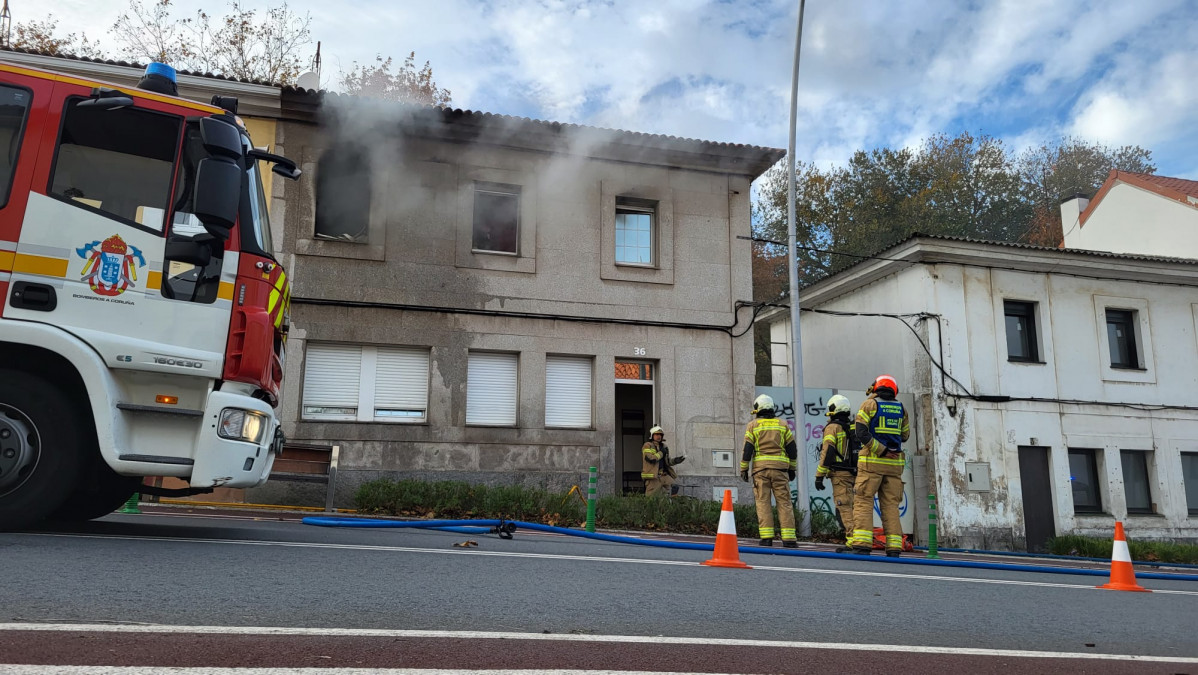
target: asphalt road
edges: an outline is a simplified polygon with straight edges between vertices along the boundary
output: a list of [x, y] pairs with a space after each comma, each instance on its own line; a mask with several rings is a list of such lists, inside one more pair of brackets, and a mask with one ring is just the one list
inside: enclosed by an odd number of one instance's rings
[[[114, 516], [72, 529], [0, 535], [0, 663], [104, 665], [459, 668], [636, 669], [689, 672], [800, 672], [848, 662], [859, 672], [1000, 672], [1029, 657], [1027, 651], [1070, 654], [1032, 672], [1198, 672], [1198, 663], [1087, 661], [1091, 655], [1146, 655], [1170, 659], [1198, 657], [1198, 582], [1141, 581], [1155, 593], [1120, 593], [1093, 589], [1100, 579], [1049, 574], [932, 568], [842, 559], [831, 560], [743, 554], [753, 570], [716, 569], [697, 565], [710, 554], [517, 532], [515, 538], [408, 530], [325, 529], [277, 520], [146, 515]], [[235, 627], [202, 635], [128, 632], [128, 624]], [[275, 645], [276, 659], [216, 663], [214, 654], [252, 654], [254, 642]], [[895, 646], [893, 653], [842, 651], [855, 643]], [[262, 626], [313, 630], [286, 636], [262, 636]], [[46, 624], [117, 626], [117, 633]], [[466, 549], [452, 546], [469, 538], [480, 545]], [[773, 641], [769, 646], [740, 641]]]

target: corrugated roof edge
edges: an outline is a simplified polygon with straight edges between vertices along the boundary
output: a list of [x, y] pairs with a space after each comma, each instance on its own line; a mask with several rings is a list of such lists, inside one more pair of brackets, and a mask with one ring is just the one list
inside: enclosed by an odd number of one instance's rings
[[[909, 245], [917, 240], [928, 240], [943, 241], [1011, 248], [1041, 252], [1059, 256], [1069, 255], [1120, 260], [1174, 264], [1198, 265], [1198, 259], [1148, 256], [1079, 249], [1065, 249], [1027, 244], [942, 235], [918, 233], [914, 233], [907, 238], [886, 247], [846, 267], [803, 286], [800, 290], [810, 289], [884, 256], [888, 253]], [[892, 261], [901, 264], [906, 261]]]
[[[771, 159], [771, 164], [785, 156], [785, 150], [763, 146], [722, 142], [662, 134], [654, 134], [603, 127], [553, 121], [466, 109], [432, 105], [397, 102], [393, 105], [420, 110], [438, 111], [446, 116], [473, 118], [481, 120], [494, 120], [544, 126], [556, 131], [561, 130], [598, 131], [626, 135], [639, 139], [654, 139], [676, 143], [690, 143], [725, 150], [731, 150], [760, 155]], [[350, 100], [365, 98], [327, 90], [313, 90], [289, 85], [282, 88], [283, 94], [296, 94], [321, 99], [328, 97]]]
[[[107, 65], [144, 69], [147, 64], [111, 59], [99, 59], [64, 53], [51, 53], [44, 51], [0, 46], [0, 51], [25, 54]], [[274, 82], [236, 78], [218, 74], [186, 70], [176, 70], [179, 75], [192, 76], [224, 81], [267, 86], [281, 88], [285, 85]]]

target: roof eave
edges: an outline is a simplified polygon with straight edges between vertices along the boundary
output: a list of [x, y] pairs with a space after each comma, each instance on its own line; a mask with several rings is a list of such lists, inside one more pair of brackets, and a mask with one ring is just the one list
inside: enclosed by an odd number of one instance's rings
[[[276, 86], [242, 82], [221, 78], [181, 73], [177, 75], [179, 97], [208, 104], [213, 94], [234, 96], [238, 99], [240, 116], [280, 118], [280, 88]], [[0, 50], [0, 60], [12, 64], [125, 86], [134, 86], [144, 72], [139, 67], [15, 51]]]

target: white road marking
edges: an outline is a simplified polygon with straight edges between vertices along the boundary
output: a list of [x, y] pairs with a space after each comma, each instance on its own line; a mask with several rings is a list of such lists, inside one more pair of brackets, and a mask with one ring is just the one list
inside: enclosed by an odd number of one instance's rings
[[0, 623], [0, 631], [19, 631], [111, 633], [196, 634], [272, 636], [405, 638], [412, 639], [470, 639], [642, 644], [675, 644], [726, 647], [778, 648], [949, 655], [957, 656], [1006, 657], [1049, 659], [1084, 659], [1198, 664], [1198, 657], [1174, 657], [1122, 654], [1062, 652], [937, 646], [872, 644], [713, 638], [618, 635], [556, 634], [507, 632], [374, 629], [229, 626], [196, 626], [153, 624], [126, 625], [121, 624], [17, 623]]
[[0, 664], [0, 675], [483, 675], [669, 675], [663, 671], [553, 670], [487, 670], [359, 668], [268, 668], [168, 667], [61, 666], [8, 665]]
[[[187, 538], [175, 537], [149, 537], [125, 535], [104, 535], [61, 533], [14, 533], [18, 536], [164, 542], [342, 550], [347, 550], [520, 558], [534, 559], [700, 567], [700, 562], [686, 561], [521, 552], [486, 551], [476, 549], [442, 549], [356, 544], [335, 544], [329, 543]], [[1072, 589], [1095, 589], [1101, 577], [1092, 577], [1095, 583], [1077, 584], [920, 574], [853, 570], [753, 565], [754, 569], [766, 571], [905, 579]], [[1152, 589], [1155, 594], [1198, 596], [1198, 591]]]

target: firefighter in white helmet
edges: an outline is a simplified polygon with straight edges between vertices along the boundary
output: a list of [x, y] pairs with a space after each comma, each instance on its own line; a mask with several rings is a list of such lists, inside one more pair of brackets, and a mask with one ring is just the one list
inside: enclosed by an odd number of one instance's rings
[[740, 472], [741, 480], [750, 481], [750, 462], [757, 511], [761, 546], [772, 546], [776, 534], [771, 499], [771, 494], [777, 505], [781, 539], [785, 548], [797, 548], [794, 510], [790, 496], [789, 481], [794, 479], [797, 469], [797, 448], [794, 434], [786, 423], [776, 418], [775, 406], [771, 397], [763, 394], [754, 401], [753, 412], [756, 417], [746, 428]]
[[859, 445], [852, 431], [853, 411], [848, 398], [837, 393], [828, 400], [826, 415], [829, 419], [823, 430], [820, 458], [816, 473], [815, 488], [820, 491], [825, 490], [825, 480], [831, 480], [837, 517], [846, 540], [854, 533], [854, 483], [857, 472], [857, 449]]
[[643, 445], [642, 450], [643, 463], [641, 476], [645, 483], [646, 495], [652, 496], [664, 492], [668, 497], [677, 474], [673, 467], [685, 461], [685, 456], [670, 458], [669, 449], [664, 440], [664, 430], [659, 426], [655, 426], [650, 429], [650, 439]]

